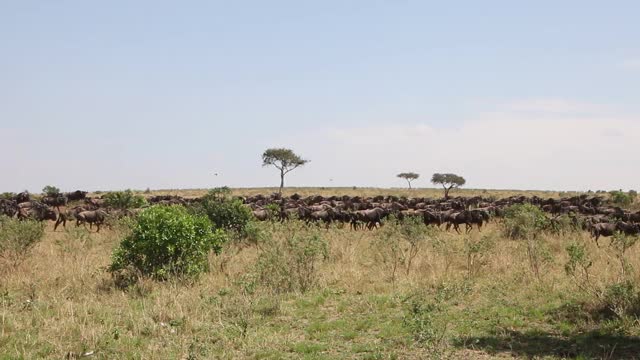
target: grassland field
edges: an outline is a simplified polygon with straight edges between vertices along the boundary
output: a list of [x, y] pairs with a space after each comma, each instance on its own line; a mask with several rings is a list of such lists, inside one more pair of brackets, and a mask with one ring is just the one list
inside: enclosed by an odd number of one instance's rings
[[[385, 229], [353, 231], [347, 227], [307, 228], [299, 224], [263, 222], [258, 225], [277, 243], [282, 243], [294, 232], [319, 234], [327, 243], [327, 252], [314, 269], [314, 285], [305, 291], [276, 292], [257, 273], [258, 261], [265, 247], [229, 242], [220, 255], [210, 254], [210, 271], [194, 282], [142, 280], [125, 290], [117, 287], [106, 270], [113, 250], [128, 231], [119, 225], [96, 233], [75, 225], [53, 232], [53, 224], [48, 224], [45, 237], [19, 265], [0, 263], [0, 359], [433, 359], [567, 359], [640, 359], [640, 325], [637, 317], [612, 315], [597, 307], [601, 300], [591, 289], [603, 288], [620, 280], [621, 262], [617, 252], [604, 241], [600, 247], [583, 231], [539, 235], [538, 241], [544, 246], [533, 270], [531, 243], [505, 238], [500, 221], [494, 221], [481, 231], [463, 235], [435, 228], [417, 243], [414, 257], [408, 272], [406, 259], [395, 264], [399, 270], [393, 275], [391, 256], [378, 248]], [[443, 195], [440, 189], [310, 188], [286, 188], [284, 194], [437, 197]], [[582, 244], [590, 259], [588, 285], [565, 271], [569, 258], [566, 248], [571, 244]], [[496, 190], [457, 190], [451, 195], [504, 197], [515, 195], [550, 197], [572, 196], [576, 193]], [[626, 251], [626, 279], [640, 285], [640, 249], [637, 244]], [[207, 190], [152, 190], [151, 195], [202, 196]], [[233, 189], [233, 195], [271, 194], [276, 188]], [[401, 243], [395, 251], [406, 255], [406, 244]]]

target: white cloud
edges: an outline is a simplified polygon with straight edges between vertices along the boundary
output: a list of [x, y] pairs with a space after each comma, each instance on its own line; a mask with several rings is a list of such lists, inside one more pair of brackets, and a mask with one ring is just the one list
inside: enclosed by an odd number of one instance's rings
[[634, 71], [640, 71], [640, 58], [630, 58], [625, 60], [621, 63], [621, 67], [624, 69]]
[[565, 99], [547, 98], [535, 98], [533, 99], [525, 99], [513, 101], [509, 103], [504, 104], [499, 107], [502, 112], [507, 112], [511, 117], [515, 111], [520, 118], [526, 117], [555, 116], [564, 115], [574, 116], [578, 114], [582, 116], [596, 116], [610, 113], [616, 111], [611, 107], [599, 104], [595, 104]]
[[620, 188], [639, 188], [640, 170], [636, 162], [640, 154], [640, 118], [624, 117], [600, 117], [572, 115], [572, 110], [580, 112], [601, 107], [584, 104], [579, 108], [574, 104], [559, 101], [542, 103], [539, 109], [524, 102], [515, 107], [500, 109], [496, 116], [482, 115], [476, 120], [469, 120], [454, 128], [433, 127], [426, 123], [416, 124], [392, 124], [381, 126], [337, 128], [312, 135], [298, 135], [299, 142], [291, 144], [314, 161], [304, 174], [297, 175], [292, 184], [303, 186], [307, 184], [328, 185], [325, 179], [333, 178], [338, 185], [375, 186], [403, 186], [402, 182], [393, 177], [400, 171], [417, 171], [424, 177], [416, 182], [416, 186], [429, 186], [428, 177], [435, 172], [454, 172], [466, 176], [468, 187], [567, 190], [589, 190]]

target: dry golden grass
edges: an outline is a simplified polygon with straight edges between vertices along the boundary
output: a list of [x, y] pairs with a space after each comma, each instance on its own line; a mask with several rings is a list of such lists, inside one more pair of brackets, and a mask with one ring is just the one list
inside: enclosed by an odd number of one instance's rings
[[[248, 275], [254, 271], [259, 250], [254, 246], [228, 246], [221, 255], [210, 257], [211, 271], [192, 284], [162, 283], [145, 280], [126, 291], [116, 288], [105, 270], [124, 230], [106, 230], [98, 234], [71, 226], [65, 231], [54, 232], [50, 223], [45, 237], [24, 263], [15, 268], [3, 264], [0, 283], [1, 309], [0, 358], [75, 358], [91, 353], [91, 358], [110, 359], [148, 358], [157, 359], [215, 358], [236, 359], [322, 358], [385, 359], [423, 359], [433, 354], [434, 348], [419, 345], [405, 323], [407, 300], [414, 293], [430, 300], [439, 285], [466, 288], [447, 303], [446, 343], [437, 357], [482, 359], [508, 357], [575, 357], [584, 351], [586, 357], [633, 358], [628, 348], [637, 349], [637, 325], [633, 324], [624, 330], [625, 337], [603, 340], [586, 337], [591, 344], [580, 343], [588, 331], [599, 328], [601, 324], [588, 321], [575, 323], [557, 315], [560, 308], [592, 298], [579, 291], [564, 269], [567, 258], [565, 247], [573, 241], [585, 244], [593, 260], [591, 271], [595, 283], [612, 283], [619, 275], [619, 262], [610, 247], [597, 248], [586, 233], [572, 233], [565, 236], [544, 235], [553, 260], [542, 267], [541, 279], [537, 279], [530, 269], [525, 242], [502, 238], [499, 224], [493, 223], [480, 234], [475, 230], [468, 236], [440, 231], [422, 243], [409, 275], [401, 270], [394, 284], [373, 243], [380, 231], [351, 231], [347, 228], [319, 229], [329, 245], [329, 256], [320, 266], [318, 287], [307, 293], [273, 294], [259, 284], [254, 293], [246, 293]], [[495, 247], [486, 254], [486, 263], [474, 277], [468, 278], [464, 239], [479, 240], [483, 235], [495, 239]], [[629, 250], [628, 256], [634, 269], [640, 269], [640, 251], [637, 246]], [[286, 231], [278, 224], [262, 223], [263, 227], [281, 238]], [[374, 189], [345, 190], [345, 194], [366, 196], [377, 194]], [[321, 193], [318, 189], [288, 189], [303, 195]], [[174, 192], [183, 196], [200, 196], [199, 191]], [[250, 195], [260, 190], [234, 190], [237, 194]], [[401, 196], [404, 190], [383, 191]], [[432, 196], [430, 190], [422, 190], [421, 196]], [[335, 190], [323, 194], [342, 194]]]

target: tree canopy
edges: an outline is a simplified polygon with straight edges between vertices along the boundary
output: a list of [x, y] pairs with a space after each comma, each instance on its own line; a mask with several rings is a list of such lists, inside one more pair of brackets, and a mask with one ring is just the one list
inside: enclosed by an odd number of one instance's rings
[[411, 188], [411, 182], [414, 180], [418, 179], [420, 175], [416, 173], [412, 172], [405, 172], [397, 175], [398, 178], [402, 178], [406, 180], [410, 190]]
[[263, 166], [269, 166], [271, 165], [277, 168], [280, 172], [281, 180], [279, 192], [281, 193], [284, 185], [284, 176], [291, 171], [299, 167], [304, 165], [310, 161], [302, 158], [293, 152], [293, 150], [284, 148], [269, 148], [262, 154]]
[[42, 189], [42, 192], [47, 196], [52, 197], [56, 197], [60, 195], [61, 194], [60, 189], [54, 186], [48, 185]]
[[443, 174], [439, 173], [435, 173], [432, 177], [431, 182], [434, 184], [443, 186], [445, 193], [445, 198], [449, 198], [449, 191], [454, 188], [457, 188], [464, 185], [466, 181], [463, 177], [456, 174], [448, 173]]

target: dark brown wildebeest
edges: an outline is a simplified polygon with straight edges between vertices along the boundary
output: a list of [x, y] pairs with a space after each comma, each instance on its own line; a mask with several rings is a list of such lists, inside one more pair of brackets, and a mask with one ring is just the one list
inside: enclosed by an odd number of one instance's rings
[[75, 190], [77, 191], [66, 193], [65, 194], [69, 201], [76, 201], [85, 199], [88, 193], [85, 191]]
[[61, 195], [57, 195], [59, 196], [47, 196], [42, 199], [43, 203], [49, 206], [55, 207], [59, 209], [61, 205], [62, 206], [66, 206], [68, 201], [68, 197]]
[[17, 215], [19, 210], [18, 205], [15, 200], [0, 199], [0, 215], [4, 215], [9, 217], [13, 217]]
[[327, 226], [334, 220], [335, 212], [332, 208], [328, 207], [326, 209], [322, 210], [314, 211], [309, 214], [309, 219], [314, 222], [318, 222], [323, 221]]
[[627, 217], [627, 219], [629, 222], [640, 223], [640, 211], [633, 213], [629, 213]]
[[103, 210], [91, 210], [87, 211], [82, 211], [76, 214], [76, 226], [80, 226], [82, 224], [87, 223], [91, 225], [89, 226], [96, 224], [98, 233], [100, 229], [100, 226], [104, 224], [107, 217], [107, 213]]
[[355, 212], [355, 228], [359, 227], [356, 223], [360, 221], [366, 224], [366, 228], [371, 230], [382, 224], [382, 220], [390, 214], [387, 211], [379, 207], [375, 208], [366, 210], [360, 210]]
[[616, 223], [616, 230], [621, 232], [625, 234], [625, 235], [632, 236], [640, 235], [640, 225], [634, 223], [621, 221]]
[[61, 224], [63, 225], [63, 228], [66, 228], [66, 222], [77, 219], [77, 215], [81, 212], [85, 211], [96, 210], [96, 208], [92, 208], [91, 206], [85, 205], [83, 206], [77, 206], [73, 208], [69, 209], [63, 209], [58, 211], [58, 216], [56, 222], [54, 226], [54, 231], [56, 231], [58, 226]]
[[423, 216], [423, 218], [425, 225], [436, 225], [440, 227], [443, 221], [441, 214], [429, 211], [424, 211]]
[[18, 204], [25, 203], [30, 201], [30, 194], [26, 191], [25, 191], [18, 194], [14, 197], [14, 199]]
[[598, 241], [601, 236], [606, 237], [613, 236], [616, 230], [616, 224], [612, 223], [598, 223], [592, 225], [590, 230], [593, 238], [594, 236], [597, 245], [599, 247]]
[[447, 223], [446, 229], [449, 230], [453, 226], [454, 230], [458, 233], [460, 233], [459, 226], [461, 224], [466, 224], [466, 233], [468, 233], [473, 229], [473, 225], [477, 225], [479, 232], [485, 222], [489, 222], [490, 217], [488, 212], [484, 210], [475, 209], [473, 210], [467, 210], [455, 212], [447, 212], [445, 216], [445, 220]]
[[36, 201], [31, 201], [18, 204], [18, 210], [17, 217], [22, 220], [27, 219], [36, 220], [38, 221], [51, 220], [55, 221], [57, 217], [55, 211], [48, 206], [40, 202]]

